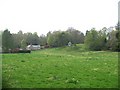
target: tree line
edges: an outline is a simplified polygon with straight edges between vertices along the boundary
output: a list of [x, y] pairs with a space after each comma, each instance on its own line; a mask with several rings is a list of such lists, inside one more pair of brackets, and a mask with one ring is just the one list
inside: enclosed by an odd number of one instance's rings
[[68, 28], [67, 31], [59, 31], [61, 30], [52, 32], [50, 31], [46, 34], [48, 35], [43, 35], [43, 34], [39, 36], [38, 36], [37, 32], [31, 33], [32, 32], [23, 33], [21, 29], [18, 33], [9, 33], [11, 32], [7, 29], [2, 32], [2, 34], [0, 34], [0, 35], [2, 38], [2, 44], [1, 46], [3, 51], [9, 51], [9, 49], [20, 48], [25, 49], [27, 45], [31, 45], [29, 44], [36, 45], [42, 45], [40, 46], [49, 45], [51, 47], [58, 47], [63, 46], [68, 44], [68, 42], [72, 42], [74, 44], [83, 43], [84, 41], [84, 34], [80, 31], [73, 28]]
[[[119, 35], [120, 31], [116, 28], [115, 30], [111, 28], [107, 29], [105, 26], [103, 29], [99, 31], [95, 30], [95, 28], [93, 28], [89, 31], [86, 32], [85, 43], [86, 47], [90, 50], [100, 51], [103, 50], [119, 51], [120, 51], [120, 43], [119, 45], [120, 39], [119, 40], [120, 35], [120, 33]], [[109, 30], [110, 29], [112, 30]]]
[[1, 31], [0, 37], [2, 37], [2, 44], [0, 44], [0, 48], [1, 46], [3, 51], [8, 51], [9, 49], [20, 48], [25, 49], [27, 45], [33, 44], [34, 45], [38, 45], [38, 44], [42, 46], [47, 45], [49, 45], [51, 47], [60, 47], [68, 45], [68, 42], [70, 42], [75, 45], [76, 44], [82, 44], [84, 43], [87, 49], [92, 50], [98, 51], [101, 50], [107, 50], [116, 51], [120, 51], [120, 41], [119, 36], [120, 38], [119, 23], [114, 30], [111, 26], [111, 28], [107, 28], [105, 27], [100, 30], [96, 30], [95, 28], [90, 29], [92, 30], [87, 30], [85, 34], [85, 35], [80, 31], [73, 28], [74, 27], [70, 27], [65, 31], [63, 31], [59, 30], [51, 32], [50, 30], [47, 34], [48, 35], [43, 35], [43, 34], [39, 36], [38, 35], [36, 32], [32, 33], [28, 32], [29, 33], [23, 33], [21, 30], [17, 33], [12, 33], [12, 35], [8, 29], [7, 29], [2, 32]]

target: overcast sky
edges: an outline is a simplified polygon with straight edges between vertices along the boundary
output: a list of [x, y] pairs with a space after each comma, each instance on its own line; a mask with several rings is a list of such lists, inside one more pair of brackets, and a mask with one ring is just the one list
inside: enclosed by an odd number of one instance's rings
[[3, 30], [7, 28], [12, 32], [10, 33], [15, 33], [21, 30], [24, 32], [37, 32], [39, 36], [41, 34], [45, 34], [49, 31], [60, 30], [65, 30], [69, 27], [73, 27], [78, 30], [82, 31], [84, 33], [87, 31], [85, 30], [89, 30], [94, 27], [99, 30], [100, 29], [104, 27], [107, 27], [114, 26], [117, 24], [118, 20], [118, 1], [120, 1], [120, 0], [0, 0], [0, 30]]

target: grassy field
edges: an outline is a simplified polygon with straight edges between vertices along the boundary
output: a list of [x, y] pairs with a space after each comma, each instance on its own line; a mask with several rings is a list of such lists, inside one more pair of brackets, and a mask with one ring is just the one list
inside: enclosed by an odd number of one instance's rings
[[75, 47], [66, 47], [58, 48], [46, 49], [38, 51], [32, 51], [32, 53], [28, 54], [3, 54], [2, 65], [3, 87], [14, 88], [117, 88], [118, 86], [118, 54], [117, 52], [99, 51], [85, 51], [82, 45]]

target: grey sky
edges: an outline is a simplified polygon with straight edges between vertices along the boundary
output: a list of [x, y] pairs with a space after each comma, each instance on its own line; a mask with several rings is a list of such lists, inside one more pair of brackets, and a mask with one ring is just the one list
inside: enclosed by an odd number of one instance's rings
[[73, 27], [85, 33], [86, 30], [89, 30], [94, 27], [99, 30], [105, 26], [106, 27], [114, 26], [117, 24], [118, 18], [118, 1], [120, 0], [0, 0], [0, 30], [3, 30], [7, 28], [13, 33], [15, 33], [21, 30], [24, 32], [36, 32], [40, 35], [41, 34], [45, 34], [49, 31], [60, 30], [65, 30], [69, 27]]

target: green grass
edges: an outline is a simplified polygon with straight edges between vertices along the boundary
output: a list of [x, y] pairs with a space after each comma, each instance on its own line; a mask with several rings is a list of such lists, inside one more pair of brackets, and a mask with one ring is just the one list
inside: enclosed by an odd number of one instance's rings
[[85, 51], [84, 46], [82, 45], [77, 45], [77, 47], [66, 47], [58, 48], [46, 49], [38, 51], [34, 51], [33, 50], [31, 54], [3, 54], [2, 65], [3, 87], [14, 88], [117, 88], [118, 86], [118, 54], [117, 52], [99, 51]]

